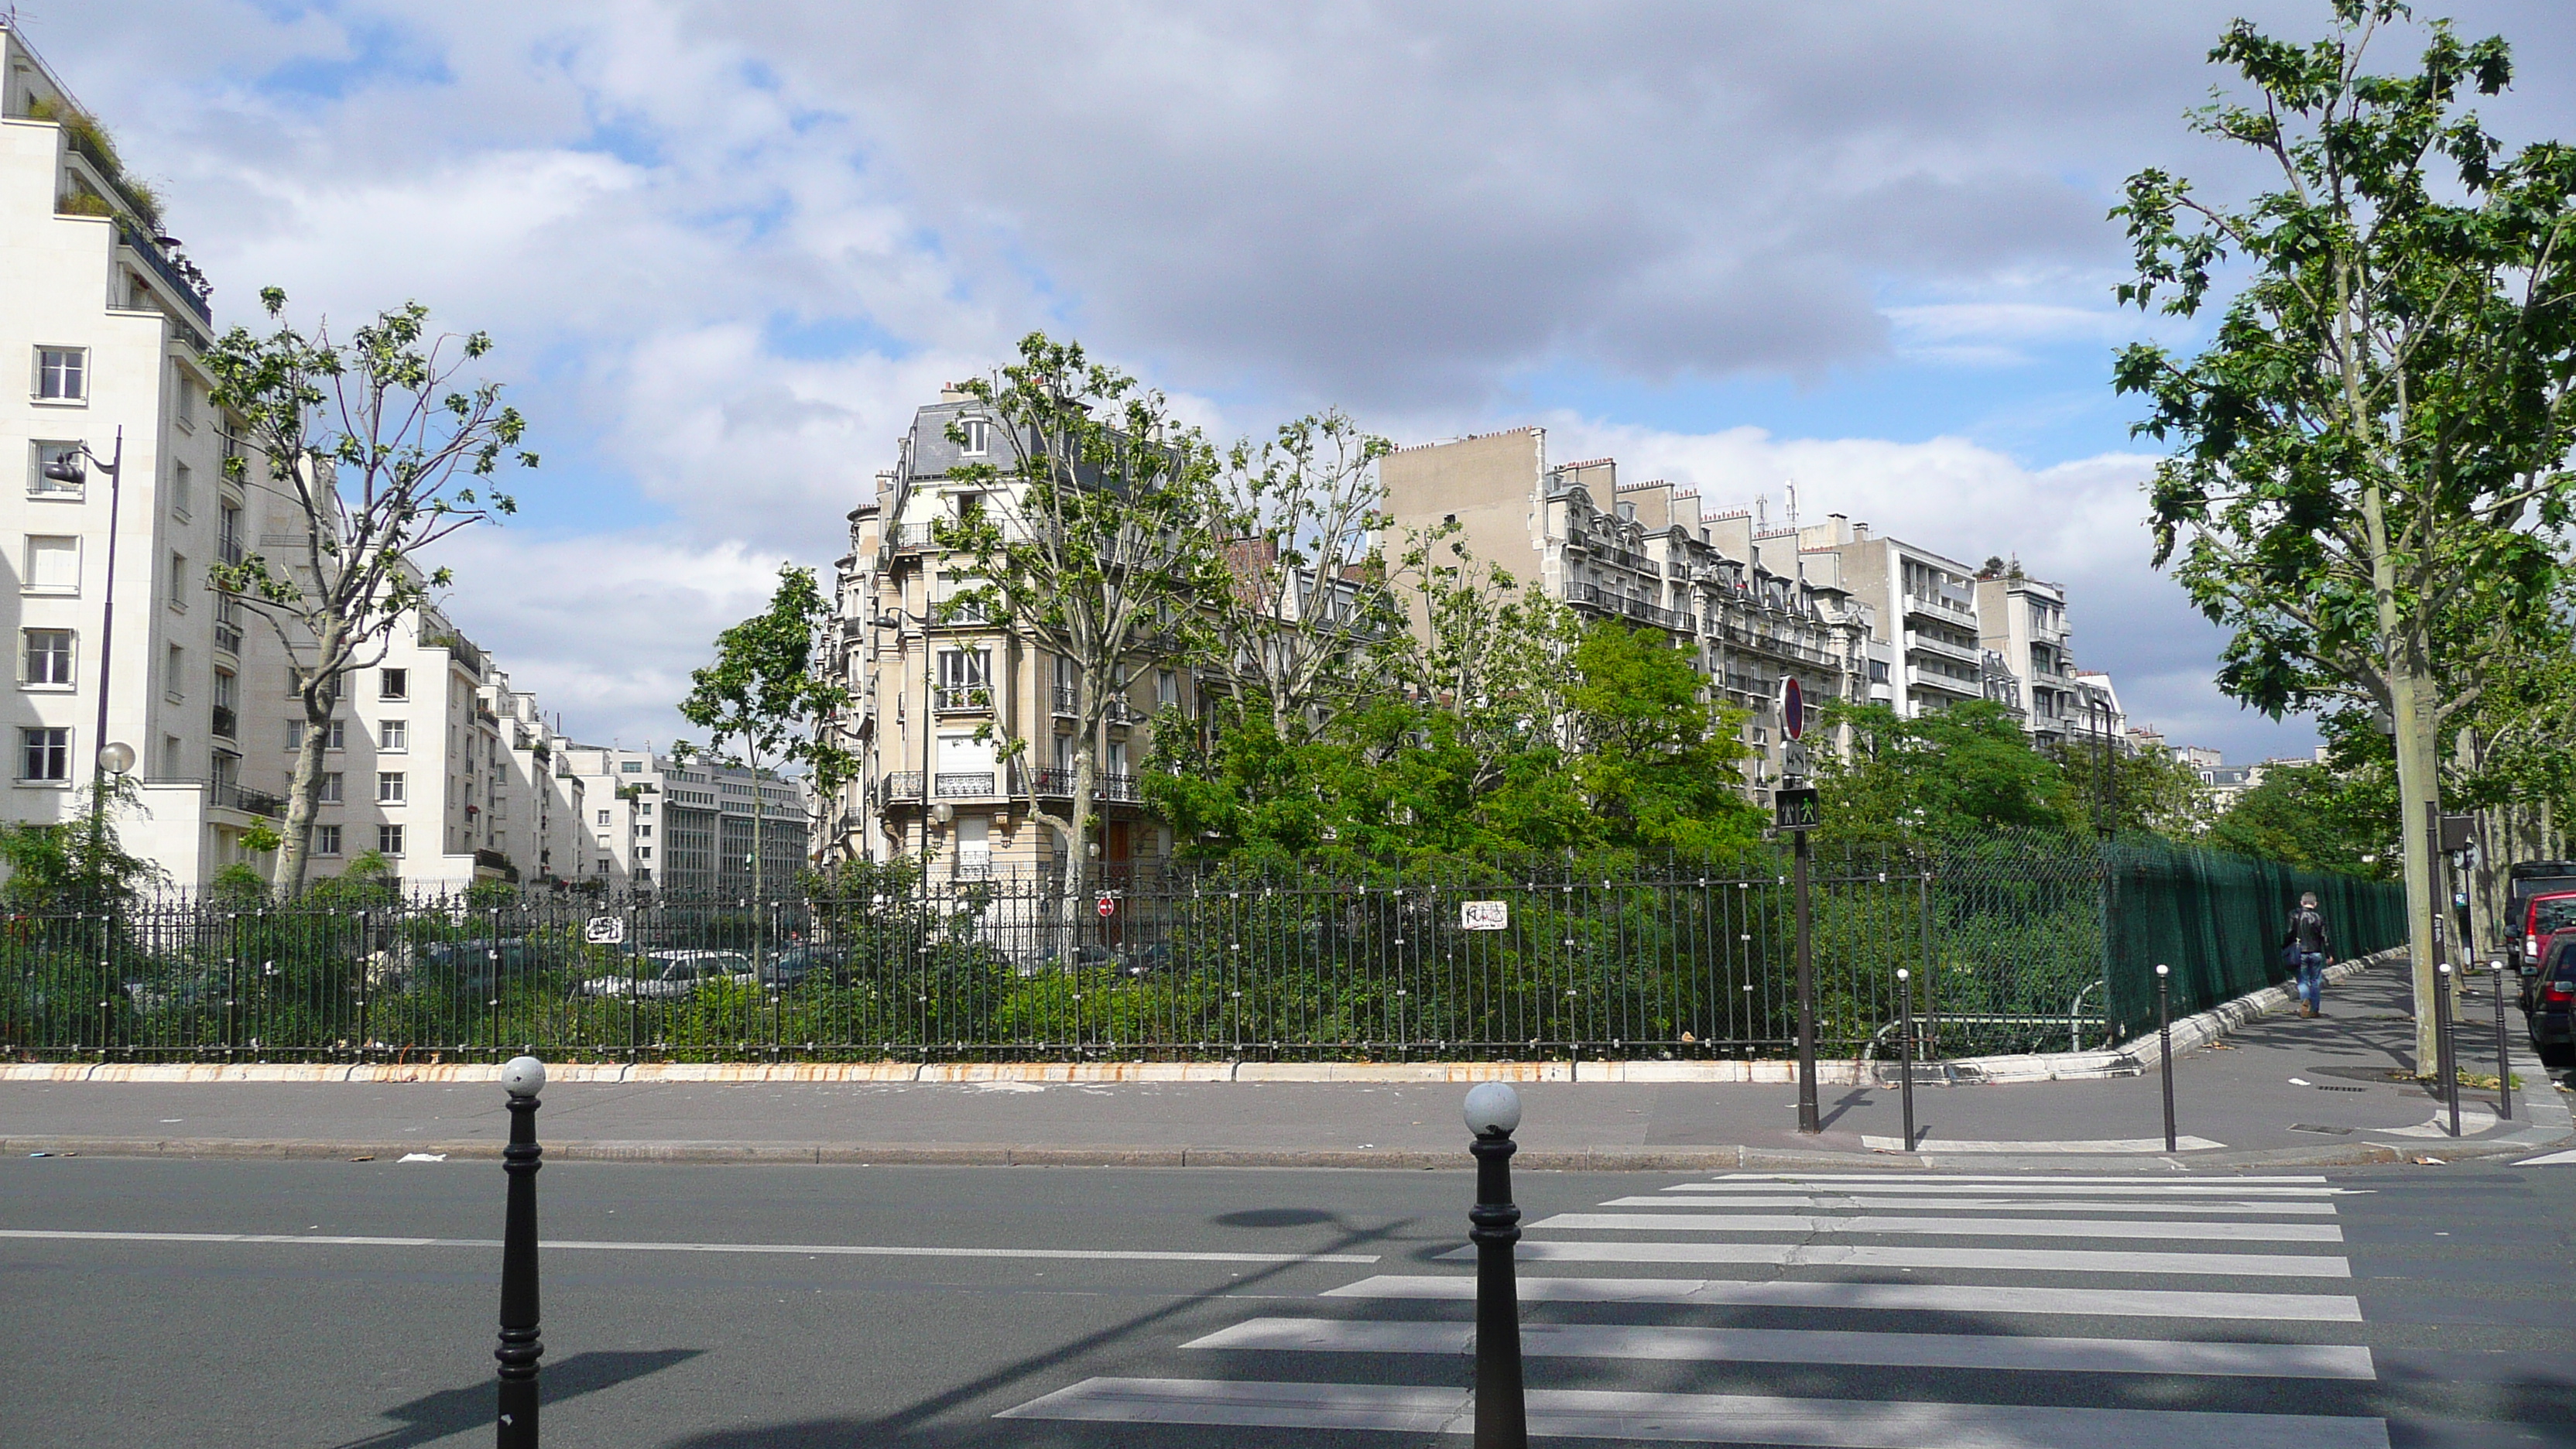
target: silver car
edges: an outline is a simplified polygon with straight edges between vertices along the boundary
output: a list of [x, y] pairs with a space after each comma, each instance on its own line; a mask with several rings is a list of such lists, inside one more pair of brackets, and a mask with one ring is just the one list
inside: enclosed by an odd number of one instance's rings
[[709, 984], [728, 981], [746, 985], [756, 979], [751, 959], [746, 953], [716, 950], [670, 950], [645, 952], [631, 973], [587, 979], [575, 990], [582, 995], [635, 998], [645, 1000], [684, 998]]

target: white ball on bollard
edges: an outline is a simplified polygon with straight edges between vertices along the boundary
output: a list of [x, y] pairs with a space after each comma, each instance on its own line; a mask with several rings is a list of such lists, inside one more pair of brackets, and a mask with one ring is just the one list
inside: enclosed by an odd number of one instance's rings
[[503, 1068], [500, 1079], [507, 1093], [516, 1097], [534, 1096], [544, 1088], [547, 1077], [544, 1063], [535, 1057], [523, 1055], [510, 1060]]
[[1463, 1114], [1466, 1124], [1477, 1137], [1500, 1134], [1507, 1135], [1516, 1129], [1521, 1119], [1521, 1105], [1516, 1091], [1504, 1082], [1486, 1082], [1476, 1086], [1466, 1095]]

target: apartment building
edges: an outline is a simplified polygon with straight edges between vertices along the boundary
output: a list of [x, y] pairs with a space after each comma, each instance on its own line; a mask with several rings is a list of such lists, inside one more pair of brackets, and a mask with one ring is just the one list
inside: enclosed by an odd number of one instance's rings
[[2025, 723], [2036, 744], [2057, 745], [2066, 742], [2079, 704], [2064, 586], [2026, 577], [2015, 564], [2001, 573], [1981, 569], [1974, 585], [1980, 644], [2010, 675], [2025, 711]]
[[[900, 441], [895, 466], [877, 476], [877, 497], [850, 512], [850, 550], [836, 564], [837, 631], [833, 664], [855, 696], [842, 736], [861, 768], [839, 800], [822, 802], [825, 859], [879, 859], [925, 854], [942, 874], [972, 879], [998, 872], [1055, 870], [1065, 865], [1051, 832], [1033, 819], [1035, 809], [1070, 810], [1075, 756], [1076, 666], [1007, 621], [941, 617], [939, 606], [973, 583], [970, 564], [932, 541], [933, 521], [990, 506], [1011, 517], [1009, 500], [986, 500], [983, 487], [954, 478], [952, 470], [969, 461], [1008, 461], [981, 405], [952, 388], [921, 409]], [[1171, 836], [1144, 808], [1138, 776], [1151, 744], [1151, 716], [1165, 704], [1204, 717], [1203, 682], [1192, 670], [1150, 670], [1111, 705], [1098, 744], [1095, 811], [1102, 822], [1092, 852], [1112, 875], [1169, 859]], [[947, 436], [953, 422], [964, 436], [963, 444]]]
[[658, 890], [676, 895], [749, 899], [753, 888], [754, 821], [757, 816], [761, 887], [766, 893], [789, 889], [810, 864], [810, 808], [802, 783], [770, 772], [675, 758], [647, 751], [566, 743], [559, 748], [569, 776], [582, 790], [576, 815], [587, 860], [583, 877], [619, 890]]
[[1396, 450], [1379, 464], [1388, 510], [1398, 536], [1451, 528], [1479, 562], [1490, 562], [1586, 616], [1661, 628], [1692, 653], [1713, 694], [1746, 711], [1745, 740], [1755, 748], [1746, 783], [1758, 793], [1777, 783], [1787, 746], [1777, 717], [1781, 680], [1795, 678], [1810, 701], [1870, 698], [1874, 677], [1886, 673], [1885, 652], [1873, 650], [1873, 607], [1835, 580], [1809, 571], [1795, 530], [1771, 530], [1748, 512], [1707, 510], [1695, 490], [1656, 480], [1622, 484], [1614, 458], [1551, 463], [1543, 427], [1523, 428]]
[[1891, 655], [1883, 700], [1901, 716], [1914, 717], [1970, 700], [1993, 699], [2018, 711], [2024, 708], [2017, 684], [2004, 660], [1989, 660], [1978, 610], [1975, 570], [1946, 556], [1872, 531], [1869, 525], [1835, 513], [1823, 523], [1801, 530], [1801, 552], [1811, 575], [1827, 578], [1867, 607]]
[[520, 872], [523, 882], [578, 886], [586, 883], [595, 855], [583, 820], [587, 783], [571, 771], [567, 742], [550, 723], [532, 694], [512, 688], [506, 673], [492, 669], [481, 691], [484, 704], [498, 717], [497, 757], [483, 778], [490, 848]]
[[[206, 566], [241, 549], [243, 493], [223, 477], [229, 429], [207, 402], [210, 380], [199, 361], [213, 327], [207, 286], [153, 221], [149, 196], [134, 189], [83, 108], [6, 15], [0, 15], [0, 356], [24, 384], [0, 386], [0, 454], [18, 470], [4, 497], [16, 587], [1, 594], [16, 671], [4, 741], [13, 762], [4, 818], [44, 822], [75, 817], [103, 743], [131, 748], [144, 809], [119, 823], [128, 849], [159, 862], [177, 888], [199, 887], [227, 863], [268, 864], [243, 846], [244, 834], [282, 814], [282, 802], [244, 772], [241, 728], [249, 671], [242, 615], [205, 585]], [[48, 465], [74, 460], [78, 478], [49, 476]]]

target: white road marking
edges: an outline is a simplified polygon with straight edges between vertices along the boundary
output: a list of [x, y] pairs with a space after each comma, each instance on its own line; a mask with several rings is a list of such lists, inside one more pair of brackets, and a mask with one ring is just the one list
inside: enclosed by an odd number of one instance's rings
[[[1934, 1180], [1946, 1183], [2036, 1184], [2104, 1184], [2141, 1186], [2168, 1183], [2169, 1179], [2142, 1177], [2134, 1173], [2081, 1175], [2024, 1173], [1979, 1175], [1943, 1173], [1935, 1180], [1920, 1172], [1879, 1170], [1867, 1172], [1835, 1173], [1741, 1172], [1718, 1174], [1716, 1180], [1725, 1183], [1884, 1183], [1914, 1180]], [[2324, 1175], [2231, 1175], [2217, 1180], [2237, 1184], [2285, 1184], [2312, 1185], [2332, 1190]]]
[[[2373, 1135], [2412, 1138], [2447, 1138], [2451, 1136], [2447, 1112], [2441, 1112], [2420, 1124], [2396, 1127], [2359, 1129]], [[2492, 1111], [2463, 1104], [2460, 1115], [2462, 1137], [2483, 1134], [2497, 1125], [2498, 1119]]]
[[[2167, 1182], [2126, 1180], [2116, 1186], [2100, 1184], [2100, 1180], [1953, 1178], [1930, 1180], [1914, 1176], [1894, 1177], [1882, 1175], [1849, 1188], [1855, 1192], [1904, 1192], [1914, 1194], [1974, 1195], [2047, 1194], [2051, 1195], [2153, 1198], [2226, 1196], [2302, 1199], [2356, 1195], [2355, 1190], [2335, 1187], [2293, 1187], [2227, 1182]], [[1842, 1179], [1777, 1179], [1755, 1181], [1681, 1184], [1663, 1188], [1661, 1192], [1718, 1197], [1742, 1193], [1795, 1191], [1824, 1192], [1845, 1190]]]
[[[1926, 1368], [2375, 1380], [2372, 1352], [2363, 1346], [2208, 1342], [2137, 1339], [1569, 1324], [1524, 1324], [1520, 1333], [1524, 1355], [1703, 1362], [1759, 1362]], [[1189, 1349], [1462, 1355], [1471, 1348], [1473, 1323], [1260, 1317], [1183, 1344]]]
[[[1955, 1154], [2066, 1154], [2133, 1155], [2162, 1154], [2168, 1151], [2162, 1138], [2035, 1141], [1954, 1141], [1929, 1138], [1918, 1143], [1914, 1150], [1924, 1155]], [[1873, 1151], [1903, 1152], [1908, 1148], [1903, 1138], [1863, 1135], [1860, 1142]], [[2195, 1136], [2179, 1135], [2174, 1150], [2187, 1152], [2220, 1149], [2227, 1144]]]
[[[1374, 1263], [1381, 1260], [1377, 1254], [1307, 1254], [1070, 1249], [567, 1240], [543, 1240], [542, 1250], [788, 1255], [1254, 1263]], [[503, 1245], [497, 1239], [455, 1239], [305, 1234], [237, 1234], [0, 1229], [0, 1240], [264, 1244], [496, 1249]]]
[[[2341, 1256], [2032, 1249], [1968, 1248], [1818, 1244], [1521, 1242], [1516, 1252], [1522, 1262], [1740, 1263], [1786, 1266], [1822, 1266], [2280, 1277], [2351, 1277], [2348, 1261]], [[1469, 1245], [1437, 1255], [1444, 1260], [1472, 1259], [1479, 1250]]]
[[1532, 1229], [1831, 1234], [1903, 1234], [1957, 1236], [2068, 1237], [2154, 1241], [2342, 1242], [2341, 1228], [2331, 1224], [2208, 1221], [2193, 1222], [2124, 1221], [2107, 1219], [2035, 1219], [1995, 1221], [1865, 1215], [1839, 1216], [1668, 1212], [1660, 1213], [1562, 1213], [1529, 1224]]
[[1835, 1210], [1896, 1209], [1953, 1212], [2016, 1213], [2040, 1211], [2127, 1214], [2240, 1212], [2280, 1216], [2295, 1215], [2334, 1216], [2338, 1209], [2330, 1202], [2294, 1201], [2214, 1201], [2202, 1199], [2155, 1201], [2107, 1201], [2076, 1199], [1947, 1198], [1880, 1195], [1856, 1191], [1794, 1196], [1712, 1195], [1697, 1199], [1641, 1195], [1603, 1201], [1605, 1207], [1658, 1207], [1789, 1208]]
[[[2357, 1323], [2364, 1321], [2356, 1297], [2340, 1295], [1779, 1280], [1767, 1281], [1530, 1275], [1518, 1279], [1522, 1302], [1647, 1303], [1698, 1306], [1760, 1306], [1867, 1311], [2109, 1316], [2254, 1321]], [[1323, 1292], [1324, 1297], [1473, 1302], [1476, 1282], [1472, 1275], [1378, 1275]]]
[[[1933, 1444], [1988, 1449], [2302, 1449], [2388, 1449], [2387, 1424], [2379, 1418], [1622, 1392], [1535, 1390], [1525, 1395], [1532, 1436], [1809, 1446], [1819, 1449], [1918, 1449]], [[1472, 1404], [1465, 1389], [1375, 1385], [1094, 1377], [1007, 1411], [999, 1417], [1097, 1422], [1362, 1429], [1463, 1435], [1472, 1432]]]
[[2519, 1161], [2511, 1165], [2520, 1166], [2549, 1165], [2563, 1165], [2576, 1164], [2576, 1150], [2572, 1150], [2548, 1154]]

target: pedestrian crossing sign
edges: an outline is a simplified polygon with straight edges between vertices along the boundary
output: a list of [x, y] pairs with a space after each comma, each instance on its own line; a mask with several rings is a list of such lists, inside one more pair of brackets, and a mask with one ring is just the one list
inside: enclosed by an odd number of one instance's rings
[[1775, 828], [1791, 831], [1800, 831], [1818, 828], [1822, 822], [1817, 790], [1810, 788], [1774, 790]]

